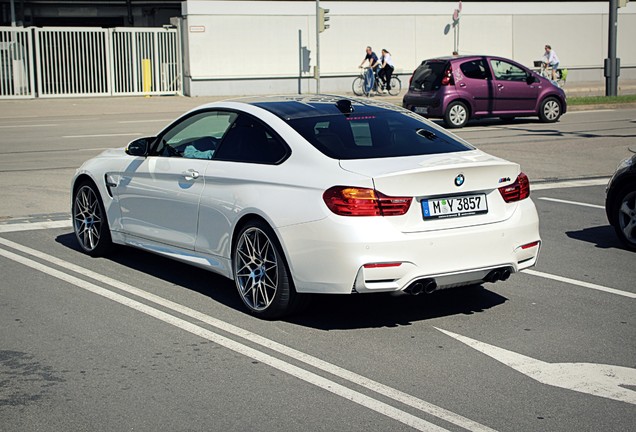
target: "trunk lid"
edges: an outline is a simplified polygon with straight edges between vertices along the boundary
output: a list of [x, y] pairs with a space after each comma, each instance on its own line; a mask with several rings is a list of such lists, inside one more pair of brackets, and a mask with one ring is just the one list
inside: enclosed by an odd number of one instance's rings
[[[397, 224], [403, 232], [417, 232], [438, 229], [445, 229], [500, 222], [510, 217], [516, 207], [515, 203], [506, 204], [497, 188], [514, 183], [520, 171], [519, 165], [487, 154], [479, 150], [429, 155], [389, 158], [357, 160], [340, 160], [342, 169], [373, 178], [376, 190], [391, 197], [413, 197], [413, 202], [409, 210], [404, 216], [392, 216], [386, 218]], [[474, 197], [472, 196], [485, 196], [488, 212], [464, 216], [432, 219], [424, 218], [423, 201], [441, 198]], [[463, 175], [463, 183], [457, 187], [455, 180], [459, 175]]]

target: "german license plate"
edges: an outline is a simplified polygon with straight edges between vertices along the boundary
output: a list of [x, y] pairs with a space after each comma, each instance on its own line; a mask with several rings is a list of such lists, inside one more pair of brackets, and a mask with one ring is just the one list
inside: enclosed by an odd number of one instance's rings
[[429, 109], [429, 107], [425, 106], [423, 107], [416, 107], [414, 108], [414, 112], [420, 114], [427, 114]]
[[487, 212], [488, 208], [485, 194], [477, 194], [475, 195], [450, 197], [446, 198], [439, 198], [422, 200], [421, 203], [424, 219], [433, 219], [457, 217], [468, 216]]

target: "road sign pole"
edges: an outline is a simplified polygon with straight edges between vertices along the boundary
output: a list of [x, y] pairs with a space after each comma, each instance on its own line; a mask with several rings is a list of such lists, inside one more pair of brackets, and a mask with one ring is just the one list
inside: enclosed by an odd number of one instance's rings
[[316, 84], [316, 93], [319, 94], [320, 92], [320, 1], [316, 0], [316, 60], [315, 72]]
[[617, 23], [618, 0], [609, 0], [609, 19], [608, 50], [608, 57], [605, 61], [605, 69], [604, 73], [606, 78], [606, 96], [617, 96], [617, 75], [618, 77], [616, 52], [617, 44]]

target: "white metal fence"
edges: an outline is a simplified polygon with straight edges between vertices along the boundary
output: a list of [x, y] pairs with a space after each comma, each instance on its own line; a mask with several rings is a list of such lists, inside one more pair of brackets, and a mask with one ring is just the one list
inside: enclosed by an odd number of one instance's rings
[[21, 98], [29, 98], [34, 97], [34, 81], [33, 58], [31, 49], [32, 43], [32, 35], [30, 30], [22, 28], [5, 27], [0, 29], [0, 97]]
[[160, 95], [181, 93], [181, 57], [179, 35], [176, 29], [156, 28], [116, 28], [112, 29], [90, 28], [0, 28], [0, 79], [0, 98], [35, 97], [99, 96], [120, 95]]

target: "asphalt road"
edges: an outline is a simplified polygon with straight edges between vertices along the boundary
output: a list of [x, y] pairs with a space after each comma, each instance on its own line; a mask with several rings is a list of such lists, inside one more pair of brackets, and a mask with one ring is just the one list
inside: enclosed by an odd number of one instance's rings
[[92, 259], [78, 251], [68, 220], [68, 186], [74, 167], [100, 150], [155, 131], [197, 100], [178, 99], [172, 102], [132, 100], [118, 114], [111, 101], [50, 102], [34, 106], [1, 104], [0, 180], [3, 187], [0, 202], [0, 372], [0, 431], [104, 430], [281, 431], [311, 430], [376, 431], [424, 430], [475, 431], [632, 431], [636, 422], [636, 313], [635, 254], [621, 248], [603, 213], [604, 184], [636, 135], [636, 109], [567, 114], [559, 124], [547, 125], [528, 120], [504, 124], [493, 121], [476, 123], [458, 133], [484, 150], [517, 161], [534, 182], [532, 196], [539, 210], [543, 245], [538, 267], [504, 281], [471, 290], [448, 290], [428, 296], [318, 296], [304, 314], [283, 321], [265, 322], [245, 314], [231, 282], [210, 273], [124, 247], [107, 259]]

